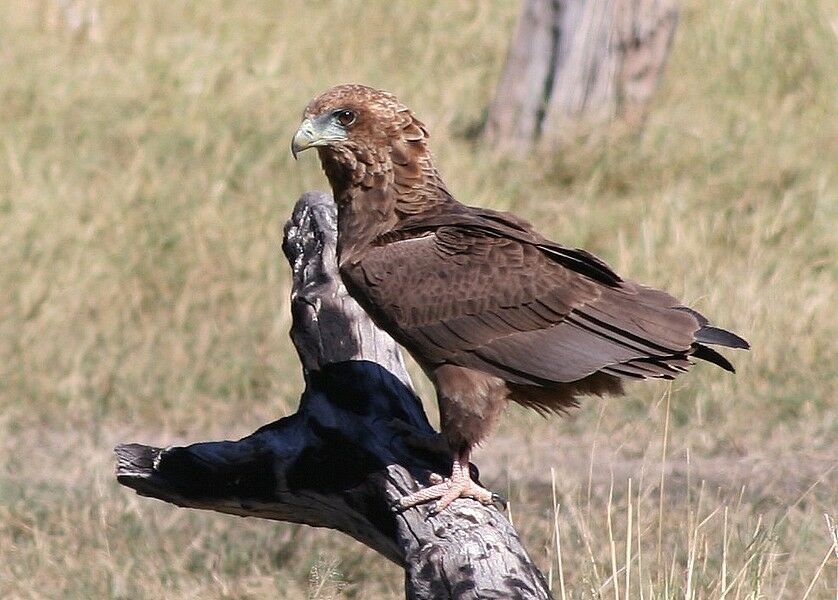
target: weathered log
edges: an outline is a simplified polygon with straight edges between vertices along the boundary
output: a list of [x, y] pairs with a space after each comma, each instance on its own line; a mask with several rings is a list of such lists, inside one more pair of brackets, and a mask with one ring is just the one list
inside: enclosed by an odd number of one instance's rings
[[501, 79], [489, 111], [485, 132], [486, 140], [499, 150], [521, 154], [537, 143], [547, 147], [554, 147], [577, 135], [589, 133], [614, 117], [621, 117], [633, 127], [642, 123], [666, 61], [676, 27], [678, 14], [675, 0], [525, 0]]
[[374, 326], [362, 309], [348, 296], [336, 271], [335, 207], [329, 195], [310, 191], [299, 200], [285, 231], [284, 249], [293, 271], [291, 336], [302, 362], [306, 386], [297, 412], [237, 441], [211, 442], [162, 449], [136, 444], [118, 445], [117, 481], [143, 494], [182, 506], [332, 528], [349, 535], [405, 568], [408, 599], [469, 598], [550, 598], [546, 582], [525, 551], [513, 527], [498, 509], [462, 498], [438, 515], [425, 505], [402, 511], [393, 509], [396, 499], [417, 489], [417, 480], [426, 485], [430, 472], [451, 473], [451, 456], [410, 441], [417, 436], [436, 436], [413, 390], [396, 342]]

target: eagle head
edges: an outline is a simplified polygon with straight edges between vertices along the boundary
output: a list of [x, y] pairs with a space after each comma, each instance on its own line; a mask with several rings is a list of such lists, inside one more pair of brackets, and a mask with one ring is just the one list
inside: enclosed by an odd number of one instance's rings
[[395, 164], [397, 169], [406, 167], [417, 172], [423, 162], [430, 160], [427, 144], [428, 133], [424, 125], [391, 93], [355, 83], [333, 87], [312, 100], [305, 109], [302, 123], [293, 138], [291, 148], [293, 156], [309, 148], [317, 148], [326, 173], [335, 188], [361, 184], [373, 177], [377, 179], [390, 178]]

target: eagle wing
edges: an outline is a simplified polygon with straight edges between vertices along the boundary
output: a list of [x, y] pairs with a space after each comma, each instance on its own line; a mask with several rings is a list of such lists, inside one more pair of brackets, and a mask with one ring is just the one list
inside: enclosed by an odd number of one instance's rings
[[382, 327], [388, 331], [426, 368], [447, 363], [475, 369], [521, 385], [553, 386], [578, 381], [598, 372], [621, 378], [672, 377], [690, 367], [690, 354], [733, 369], [722, 356], [700, 344], [703, 330], [712, 331], [723, 345], [734, 345], [736, 336], [709, 326], [701, 315], [680, 305], [671, 295], [618, 278], [603, 262], [584, 251], [569, 249], [539, 237], [523, 223], [500, 213], [470, 209], [471, 213], [440, 218], [441, 225], [427, 216], [414, 227], [409, 223], [368, 249], [361, 261], [342, 270], [351, 292]]

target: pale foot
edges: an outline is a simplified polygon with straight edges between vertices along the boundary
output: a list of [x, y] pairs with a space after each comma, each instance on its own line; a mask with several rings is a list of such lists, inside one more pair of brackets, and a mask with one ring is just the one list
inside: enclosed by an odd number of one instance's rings
[[502, 498], [479, 485], [471, 479], [468, 460], [454, 459], [451, 478], [444, 478], [437, 474], [431, 474], [430, 479], [431, 486], [399, 499], [398, 504], [400, 509], [405, 509], [434, 500], [437, 500], [431, 510], [434, 515], [447, 508], [456, 498], [470, 498], [478, 501], [485, 505], [499, 504], [506, 505]]

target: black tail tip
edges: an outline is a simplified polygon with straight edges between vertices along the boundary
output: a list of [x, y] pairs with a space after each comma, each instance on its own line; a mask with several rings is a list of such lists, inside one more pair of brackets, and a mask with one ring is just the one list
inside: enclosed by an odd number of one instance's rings
[[731, 332], [721, 328], [710, 325], [702, 325], [695, 335], [696, 341], [705, 344], [717, 345], [739, 349], [750, 349], [750, 345], [746, 340]]
[[734, 373], [736, 372], [734, 366], [722, 355], [713, 349], [701, 344], [694, 344], [692, 355], [697, 358], [714, 364], [729, 372]]

